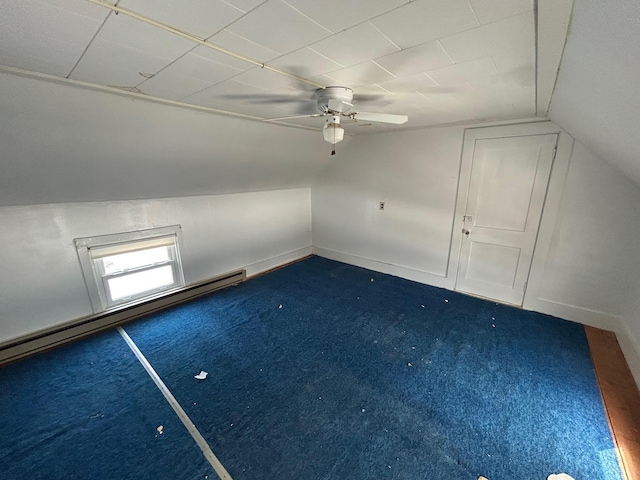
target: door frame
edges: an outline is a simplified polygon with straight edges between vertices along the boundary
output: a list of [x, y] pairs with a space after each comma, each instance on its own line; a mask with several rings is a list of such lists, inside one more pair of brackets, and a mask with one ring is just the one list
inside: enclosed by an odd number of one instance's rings
[[558, 134], [556, 157], [552, 165], [532, 259], [527, 282], [527, 286], [523, 300], [522, 308], [535, 309], [535, 297], [540, 288], [544, 272], [544, 264], [548, 253], [567, 174], [574, 140], [549, 120], [543, 122], [465, 129], [463, 143], [450, 248], [447, 275], [452, 281], [451, 289], [455, 291], [463, 238], [463, 218], [466, 208], [472, 171], [475, 140], [553, 134]]

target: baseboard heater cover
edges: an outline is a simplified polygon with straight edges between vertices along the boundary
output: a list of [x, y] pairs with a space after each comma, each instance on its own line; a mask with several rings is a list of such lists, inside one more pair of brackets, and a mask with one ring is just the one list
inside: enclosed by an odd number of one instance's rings
[[166, 295], [153, 298], [141, 303], [91, 315], [12, 340], [0, 345], [0, 365], [40, 352], [82, 337], [101, 331], [143, 316], [215, 291], [225, 287], [238, 284], [246, 280], [246, 270], [242, 269], [196, 283]]

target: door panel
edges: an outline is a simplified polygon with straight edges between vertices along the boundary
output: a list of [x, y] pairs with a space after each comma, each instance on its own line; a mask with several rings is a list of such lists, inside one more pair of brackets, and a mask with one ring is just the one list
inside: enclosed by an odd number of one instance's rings
[[457, 290], [518, 305], [522, 304], [526, 282], [529, 272], [557, 138], [557, 134], [475, 140], [471, 177], [466, 203], [464, 230], [456, 286]]
[[470, 252], [468, 259], [466, 278], [472, 280], [488, 282], [498, 285], [502, 285], [506, 287], [513, 288], [515, 277], [520, 257], [521, 249], [517, 248], [474, 241], [470, 245]]
[[[527, 215], [522, 213], [528, 211], [536, 175], [538, 160], [538, 150], [537, 146], [523, 147], [532, 151], [522, 151], [517, 148], [498, 148], [485, 140], [480, 140], [475, 144], [483, 156], [479, 165], [481, 177], [477, 183], [475, 217], [475, 225], [484, 227], [518, 231], [525, 231]], [[498, 183], [502, 188], [495, 188]]]

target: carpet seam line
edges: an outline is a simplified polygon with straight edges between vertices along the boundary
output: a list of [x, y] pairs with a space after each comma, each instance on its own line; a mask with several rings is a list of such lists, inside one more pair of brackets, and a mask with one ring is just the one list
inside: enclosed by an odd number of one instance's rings
[[163, 381], [132, 339], [122, 327], [118, 325], [117, 330], [156, 385], [197, 444], [207, 460], [221, 480], [233, 480], [220, 461], [211, 449], [207, 442]]

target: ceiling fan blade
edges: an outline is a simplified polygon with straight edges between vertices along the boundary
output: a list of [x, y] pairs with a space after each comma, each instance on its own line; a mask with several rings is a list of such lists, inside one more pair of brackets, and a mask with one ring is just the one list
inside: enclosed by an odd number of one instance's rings
[[229, 100], [238, 100], [256, 104], [274, 104], [297, 103], [309, 101], [307, 99], [296, 96], [277, 96], [273, 95], [271, 96], [263, 94], [225, 94], [220, 97]]
[[[313, 112], [318, 113], [317, 105], [309, 105], [308, 102], [299, 102], [301, 103], [294, 108], [288, 108], [284, 111], [288, 111], [292, 114], [302, 115], [307, 114], [311, 115], [310, 111], [315, 111]], [[281, 108], [286, 108], [285, 106]]]
[[325, 116], [325, 114], [321, 113], [317, 113], [319, 114], [312, 114], [300, 115], [290, 116], [271, 118], [264, 119], [261, 121], [268, 122], [277, 121], [290, 119], [303, 118], [307, 118]]
[[382, 94], [368, 94], [354, 93], [354, 96], [353, 101], [356, 103], [367, 102], [371, 102], [380, 100], [385, 96]]
[[328, 107], [330, 111], [336, 112], [345, 113], [350, 110], [353, 106], [352, 104], [338, 99], [328, 99]]
[[353, 114], [357, 120], [363, 120], [375, 122], [397, 124], [403, 124], [408, 121], [408, 116], [406, 115], [385, 114], [381, 113], [362, 112], [358, 112]]
[[285, 70], [299, 78], [295, 79], [292, 85], [296, 88], [302, 90], [308, 90], [310, 85], [306, 82], [301, 80], [309, 79], [313, 76], [307, 67], [288, 65]]

